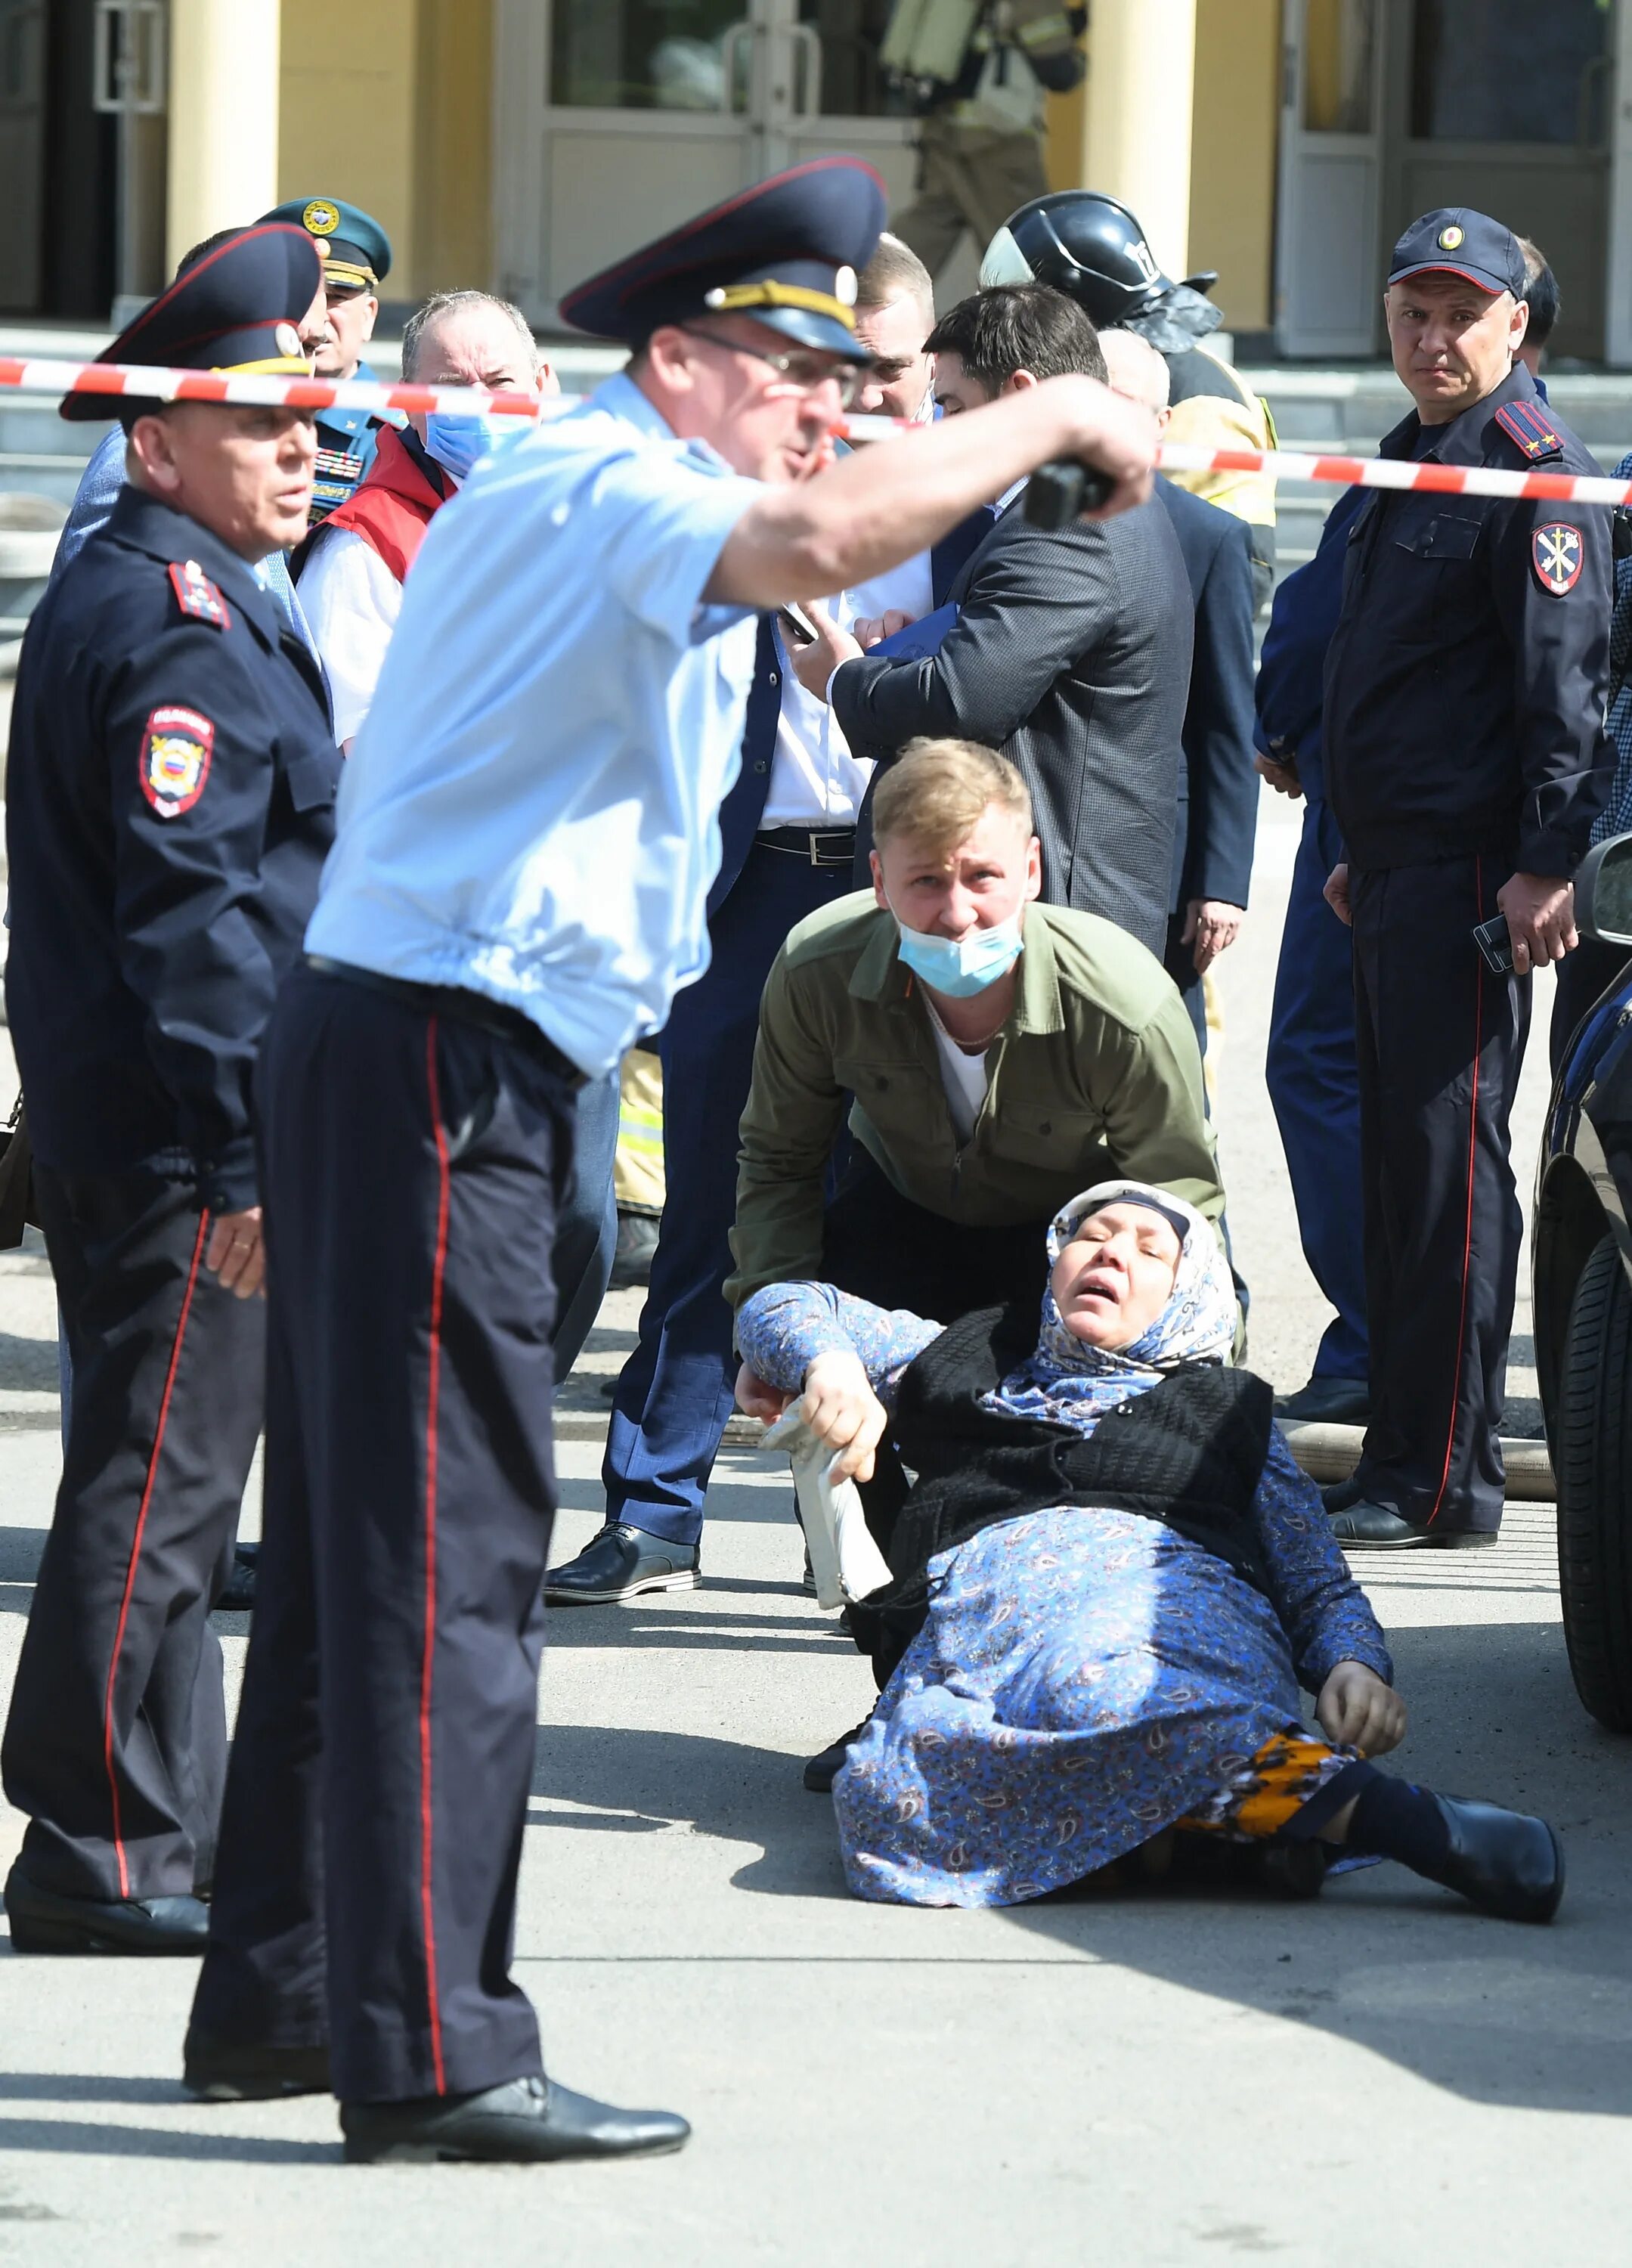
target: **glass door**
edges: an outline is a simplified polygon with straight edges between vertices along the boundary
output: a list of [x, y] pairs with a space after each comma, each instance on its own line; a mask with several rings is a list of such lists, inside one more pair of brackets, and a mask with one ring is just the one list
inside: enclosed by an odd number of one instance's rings
[[499, 255], [502, 285], [537, 321], [552, 322], [561, 298], [578, 280], [734, 190], [807, 158], [842, 151], [863, 156], [879, 168], [893, 204], [906, 202], [911, 187], [910, 121], [893, 112], [877, 60], [891, 0], [499, 0], [496, 115]]
[[1379, 255], [1383, 139], [1381, 123], [1385, 32], [1383, 0], [1288, 0], [1284, 17], [1280, 188], [1277, 202], [1275, 328], [1282, 352], [1299, 357], [1365, 357], [1376, 348], [1381, 286]]

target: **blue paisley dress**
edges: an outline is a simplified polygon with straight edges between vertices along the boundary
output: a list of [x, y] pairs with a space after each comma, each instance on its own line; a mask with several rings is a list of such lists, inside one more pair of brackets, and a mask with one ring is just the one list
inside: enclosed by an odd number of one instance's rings
[[[1158, 1523], [1121, 1511], [1070, 1508], [1037, 1512], [986, 1529], [931, 1563], [929, 1614], [834, 1784], [846, 1879], [855, 1894], [872, 1900], [963, 1906], [1016, 1904], [1062, 1887], [1123, 1856], [1172, 1824], [1263, 1835], [1357, 1758], [1304, 1726], [1298, 1683], [1315, 1692], [1339, 1661], [1358, 1660], [1391, 1683], [1393, 1667], [1376, 1619], [1331, 1536], [1320, 1499], [1276, 1432], [1256, 1496], [1257, 1526], [1272, 1595], [1267, 1598], [1202, 1548]], [[1211, 1229], [1196, 1218], [1187, 1236], [1173, 1304], [1143, 1341], [1120, 1356], [1099, 1357], [1068, 1337], [1048, 1297], [1038, 1353], [989, 1399], [1092, 1431], [1102, 1411], [1188, 1359], [1221, 1359], [1233, 1328], [1233, 1299]], [[761, 1377], [796, 1393], [816, 1354], [839, 1347], [856, 1352], [886, 1408], [906, 1366], [938, 1333], [938, 1325], [812, 1283], [771, 1285], [750, 1298], [738, 1316], [741, 1352]], [[1055, 1253], [1089, 1206], [1079, 1197], [1056, 1220], [1049, 1242]]]

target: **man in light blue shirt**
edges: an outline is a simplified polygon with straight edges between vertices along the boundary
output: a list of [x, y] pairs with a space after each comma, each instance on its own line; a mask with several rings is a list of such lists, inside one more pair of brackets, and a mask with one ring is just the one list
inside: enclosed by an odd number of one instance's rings
[[832, 466], [827, 437], [861, 374], [849, 304], [885, 216], [878, 177], [851, 159], [809, 163], [735, 198], [568, 295], [568, 320], [635, 348], [629, 369], [583, 405], [496, 451], [430, 525], [342, 794], [338, 836], [301, 968], [283, 992], [261, 1061], [268, 1285], [268, 1481], [261, 1580], [187, 2058], [250, 2095], [334, 2088], [350, 2158], [603, 2156], [679, 2148], [684, 2120], [595, 2103], [543, 2080], [534, 2014], [508, 1973], [519, 1852], [533, 1762], [542, 1581], [555, 1497], [550, 1438], [550, 1258], [555, 1212], [571, 1168], [572, 1092], [654, 1027], [706, 958], [705, 898], [719, 855], [718, 805], [734, 777], [755, 647], [754, 610], [856, 585], [921, 550], [1040, 461], [1085, 457], [1112, 475], [1114, 509], [1148, 493], [1154, 422], [1089, 381], [1066, 379]]

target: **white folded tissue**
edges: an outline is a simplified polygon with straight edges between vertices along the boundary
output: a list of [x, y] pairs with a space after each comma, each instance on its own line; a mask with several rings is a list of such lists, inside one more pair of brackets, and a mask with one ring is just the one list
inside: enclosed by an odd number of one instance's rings
[[800, 1517], [810, 1557], [819, 1606], [829, 1609], [867, 1598], [892, 1580], [890, 1570], [867, 1527], [856, 1485], [848, 1478], [834, 1484], [829, 1475], [836, 1456], [804, 1423], [801, 1403], [796, 1401], [766, 1432], [761, 1447], [784, 1449], [790, 1457]]

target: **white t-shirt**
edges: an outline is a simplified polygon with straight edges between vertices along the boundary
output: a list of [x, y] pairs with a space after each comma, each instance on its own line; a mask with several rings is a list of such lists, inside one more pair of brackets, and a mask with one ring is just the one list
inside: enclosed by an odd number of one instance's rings
[[959, 1145], [970, 1141], [989, 1085], [985, 1049], [977, 1054], [968, 1054], [947, 1034], [931, 1013], [930, 1026], [941, 1066], [943, 1083]]
[[299, 600], [331, 683], [336, 740], [342, 745], [357, 733], [368, 712], [401, 607], [403, 587], [371, 546], [352, 529], [325, 529], [314, 539], [298, 586]]

